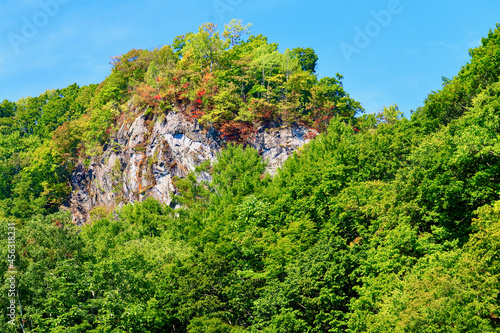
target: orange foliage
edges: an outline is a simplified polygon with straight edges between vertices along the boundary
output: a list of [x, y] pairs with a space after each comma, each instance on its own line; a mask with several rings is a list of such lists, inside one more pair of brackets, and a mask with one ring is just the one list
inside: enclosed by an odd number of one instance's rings
[[222, 124], [219, 130], [221, 134], [220, 134], [223, 139], [230, 142], [243, 143], [247, 143], [251, 137], [257, 130], [253, 128], [252, 124], [247, 122], [239, 121], [234, 121], [230, 121]]
[[[141, 102], [146, 105], [150, 106], [154, 108], [158, 106], [158, 100], [162, 98], [162, 96], [158, 94], [156, 90], [154, 88], [147, 85], [143, 85], [136, 88], [139, 97]], [[159, 98], [156, 97], [161, 97]]]

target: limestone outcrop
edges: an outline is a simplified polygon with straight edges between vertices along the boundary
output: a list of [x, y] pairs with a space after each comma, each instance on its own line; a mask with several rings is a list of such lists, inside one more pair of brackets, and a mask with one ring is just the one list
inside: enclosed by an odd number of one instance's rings
[[[87, 166], [80, 162], [72, 174], [71, 181], [73, 189], [70, 200], [73, 221], [80, 226], [89, 220], [91, 210], [99, 206], [110, 208], [127, 203], [141, 201], [150, 196], [170, 205], [176, 192], [172, 181], [175, 176], [182, 178], [206, 160], [215, 161], [218, 153], [225, 144], [217, 130], [204, 128], [195, 121], [187, 121], [181, 113], [171, 112], [162, 118], [150, 120], [143, 114], [138, 116], [132, 124], [123, 124], [109, 143], [105, 145], [102, 156], [94, 157]], [[317, 132], [301, 125], [295, 125], [282, 128], [260, 128], [253, 136], [249, 144], [259, 151], [263, 159], [268, 161], [267, 170], [273, 176], [277, 170], [294, 151], [309, 141]], [[209, 181], [211, 176], [202, 172], [199, 177]]]

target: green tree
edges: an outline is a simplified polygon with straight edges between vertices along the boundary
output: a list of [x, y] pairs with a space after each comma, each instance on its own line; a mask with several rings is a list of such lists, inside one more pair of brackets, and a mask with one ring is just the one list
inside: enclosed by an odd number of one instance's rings
[[245, 26], [242, 25], [242, 20], [233, 19], [230, 23], [226, 25], [225, 23], [224, 27], [225, 27], [224, 31], [222, 35], [225, 38], [229, 39], [231, 47], [233, 47], [237, 45], [241, 41], [241, 37], [245, 34], [249, 34], [250, 32], [250, 27], [253, 25], [249, 23]]
[[318, 57], [315, 52], [312, 48], [296, 48], [292, 50], [292, 55], [298, 59], [303, 71], [307, 71], [313, 73], [313, 75], [316, 71]]
[[207, 60], [209, 64], [210, 72], [212, 72], [216, 63], [217, 63], [219, 54], [226, 48], [225, 42], [221, 39], [217, 30], [217, 25], [213, 23], [204, 23], [199, 29], [198, 34], [190, 33], [185, 36], [185, 45], [182, 50], [182, 54], [186, 54], [186, 52], [190, 51], [195, 59], [203, 66], [204, 61]]

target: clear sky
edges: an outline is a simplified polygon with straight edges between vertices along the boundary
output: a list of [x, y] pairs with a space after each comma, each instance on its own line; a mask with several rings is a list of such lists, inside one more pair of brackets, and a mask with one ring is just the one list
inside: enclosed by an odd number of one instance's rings
[[175, 36], [196, 30], [204, 22], [215, 22], [221, 28], [234, 17], [253, 24], [252, 33], [267, 35], [270, 42], [280, 43], [280, 50], [298, 47], [312, 47], [319, 56], [318, 71], [319, 76], [334, 76], [337, 72], [344, 75], [344, 88], [352, 97], [361, 102], [368, 113], [379, 112], [384, 105], [398, 104], [407, 116], [422, 103], [430, 92], [441, 88], [442, 76], [453, 77], [469, 59], [468, 50], [479, 45], [481, 40], [500, 20], [500, 0], [441, 0], [360, 0], [356, 1], [336, 0], [146, 0], [139, 1], [122, 0], [0, 0], [0, 100], [7, 99], [15, 101], [22, 97], [39, 95], [48, 89], [63, 88], [75, 82], [80, 85], [101, 82], [110, 72], [110, 57], [122, 54], [133, 48], [149, 49], [171, 43]]

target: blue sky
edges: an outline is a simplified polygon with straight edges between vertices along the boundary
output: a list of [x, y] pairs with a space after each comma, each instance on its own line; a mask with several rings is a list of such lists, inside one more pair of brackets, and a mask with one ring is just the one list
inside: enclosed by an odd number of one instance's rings
[[481, 40], [500, 20], [500, 0], [465, 1], [395, 0], [350, 1], [342, 0], [311, 1], [297, 0], [193, 0], [174, 1], [145, 0], [141, 1], [117, 0], [0, 0], [0, 100], [7, 99], [15, 101], [22, 97], [38, 95], [48, 89], [63, 88], [75, 82], [80, 85], [101, 82], [110, 72], [110, 57], [122, 54], [133, 48], [152, 48], [168, 44], [178, 35], [197, 30], [198, 26], [206, 22], [215, 22], [221, 28], [233, 18], [243, 19], [244, 23], [253, 23], [252, 34], [262, 34], [268, 36], [270, 42], [280, 43], [280, 50], [298, 47], [312, 47], [319, 56], [318, 71], [319, 76], [333, 76], [338, 72], [344, 76], [344, 87], [351, 96], [362, 103], [368, 113], [379, 112], [384, 105], [398, 104], [405, 115], [422, 104], [429, 92], [441, 88], [442, 76], [453, 77], [469, 59], [468, 50], [479, 45]]

